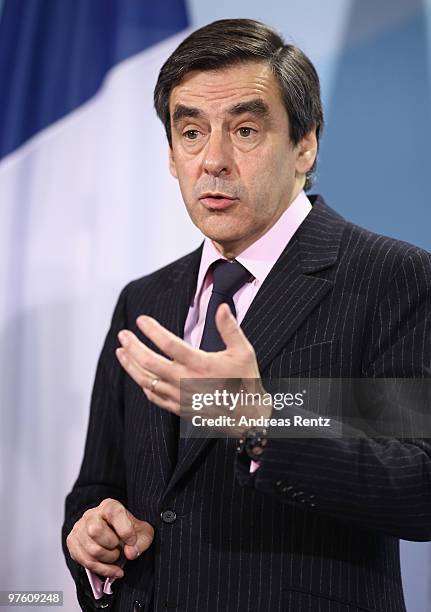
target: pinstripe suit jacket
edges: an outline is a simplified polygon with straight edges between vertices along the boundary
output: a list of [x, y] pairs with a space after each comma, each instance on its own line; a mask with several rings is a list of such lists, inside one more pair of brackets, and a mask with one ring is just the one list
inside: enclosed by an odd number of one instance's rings
[[[144, 312], [155, 317], [165, 326], [181, 337], [196, 282], [201, 253], [200, 249], [158, 271], [129, 284], [121, 293], [97, 368], [85, 453], [79, 477], [67, 499], [63, 541], [67, 563], [76, 582], [82, 609], [94, 609], [83, 593], [84, 580], [79, 567], [69, 558], [64, 539], [84, 511], [108, 497], [119, 499], [137, 517], [155, 525], [155, 539], [150, 549], [135, 561], [129, 562], [110, 607], [115, 610], [257, 611], [400, 612], [405, 610], [400, 576], [399, 539], [431, 540], [431, 445], [428, 440], [320, 438], [312, 439], [269, 440], [259, 469], [253, 477], [235, 455], [235, 444], [228, 440], [192, 440], [177, 459], [178, 418], [150, 404], [138, 386], [123, 372], [114, 355], [117, 330], [127, 327], [148, 343], [136, 327], [135, 318]], [[371, 233], [344, 220], [318, 196], [310, 197], [314, 207], [273, 268], [247, 312], [241, 326], [254, 347], [263, 377], [429, 377], [431, 361], [431, 255], [413, 246]], [[160, 514], [169, 509], [177, 513], [175, 522], [165, 523]]]

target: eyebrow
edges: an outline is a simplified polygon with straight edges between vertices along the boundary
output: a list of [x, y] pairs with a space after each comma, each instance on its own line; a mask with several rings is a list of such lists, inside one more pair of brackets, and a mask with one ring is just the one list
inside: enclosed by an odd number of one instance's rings
[[228, 109], [228, 114], [235, 116], [246, 113], [250, 113], [259, 117], [266, 118], [270, 115], [269, 107], [261, 98], [256, 98], [249, 101], [241, 102], [234, 105]]
[[[259, 117], [266, 118], [270, 115], [269, 107], [261, 98], [256, 98], [251, 100], [237, 103], [227, 109], [227, 113], [232, 116], [237, 116], [242, 114], [249, 113]], [[173, 120], [173, 124], [176, 125], [183, 119], [188, 118], [194, 118], [196, 119], [203, 118], [207, 115], [200, 109], [195, 107], [191, 107], [181, 104], [175, 106], [172, 118]]]
[[187, 118], [200, 118], [204, 117], [204, 113], [200, 109], [193, 107], [189, 107], [182, 104], [179, 104], [175, 106], [174, 112], [172, 117], [174, 125], [178, 124], [182, 119]]

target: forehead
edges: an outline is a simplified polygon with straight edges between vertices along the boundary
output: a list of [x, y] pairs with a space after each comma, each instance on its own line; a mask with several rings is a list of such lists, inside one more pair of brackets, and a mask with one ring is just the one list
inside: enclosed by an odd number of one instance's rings
[[173, 109], [180, 104], [203, 108], [213, 109], [218, 112], [225, 110], [240, 101], [259, 98], [266, 102], [270, 109], [274, 107], [284, 108], [278, 83], [267, 63], [255, 62], [246, 62], [218, 70], [198, 71], [193, 71], [187, 74], [181, 82], [171, 92], [169, 103], [171, 114]]

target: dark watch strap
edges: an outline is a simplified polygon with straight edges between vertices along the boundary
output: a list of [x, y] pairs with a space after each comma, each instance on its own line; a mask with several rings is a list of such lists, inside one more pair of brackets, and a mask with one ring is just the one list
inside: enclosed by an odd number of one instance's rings
[[269, 438], [267, 438], [268, 433], [266, 428], [251, 428], [240, 439], [237, 446], [237, 454], [244, 455], [255, 461], [259, 461]]

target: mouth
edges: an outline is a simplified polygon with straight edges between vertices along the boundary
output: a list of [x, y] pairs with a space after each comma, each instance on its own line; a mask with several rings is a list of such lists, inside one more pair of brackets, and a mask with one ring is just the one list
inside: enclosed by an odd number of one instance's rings
[[209, 210], [224, 210], [232, 206], [236, 202], [237, 198], [232, 197], [226, 194], [220, 193], [205, 193], [201, 195], [199, 199], [205, 207]]

